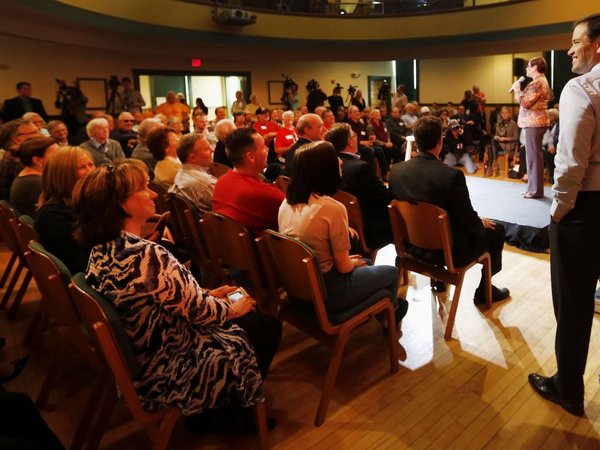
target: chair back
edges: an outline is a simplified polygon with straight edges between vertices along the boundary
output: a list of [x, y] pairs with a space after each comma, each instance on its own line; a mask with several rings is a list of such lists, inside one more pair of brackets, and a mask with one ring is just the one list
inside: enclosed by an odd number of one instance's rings
[[157, 196], [154, 200], [156, 211], [159, 214], [163, 214], [169, 211], [167, 200], [167, 195], [168, 193], [167, 186], [159, 182], [153, 181], [149, 181], [149, 188], [157, 194]]
[[[41, 243], [33, 241], [28, 244], [28, 250], [25, 254], [28, 264], [44, 300], [44, 304], [54, 321], [58, 324], [71, 327], [81, 333], [80, 324], [81, 320], [73, 302], [68, 287], [71, 278], [71, 274], [67, 267], [58, 258], [47, 251]], [[81, 334], [83, 341], [88, 339], [82, 334]]]
[[287, 192], [289, 185], [290, 181], [290, 177], [283, 175], [279, 175], [275, 180], [275, 184], [277, 188], [283, 192], [285, 194], [287, 194]]
[[[261, 252], [269, 282], [272, 286], [272, 291], [276, 292], [282, 288], [287, 297], [282, 303], [288, 300], [300, 301], [313, 303], [317, 319], [322, 329], [326, 332], [332, 328], [325, 309], [325, 304], [327, 295], [318, 261], [313, 251], [307, 245], [296, 239], [271, 230], [265, 230], [260, 237]], [[281, 301], [279, 294], [277, 298]]]
[[17, 214], [13, 207], [6, 200], [0, 200], [0, 232], [4, 240], [5, 244], [11, 252], [18, 255], [22, 255], [21, 247], [11, 224], [11, 220], [17, 220]]
[[[241, 272], [250, 283], [244, 286], [255, 296], [263, 300], [268, 297], [263, 271], [254, 242], [254, 236], [252, 232], [233, 220], [216, 213], [210, 212], [204, 215], [200, 222], [203, 233], [206, 239], [209, 255], [215, 266], [219, 268], [225, 265]], [[224, 274], [223, 278], [228, 278]]]
[[405, 201], [393, 200], [389, 207], [390, 218], [392, 225], [396, 250], [399, 257], [413, 257], [406, 251], [404, 243], [408, 242], [417, 247], [429, 250], [439, 250], [443, 252], [446, 266], [451, 273], [455, 271], [451, 252], [452, 242], [449, 219], [447, 212], [433, 204], [422, 202]]
[[219, 178], [224, 175], [232, 169], [228, 166], [224, 164], [216, 162], [213, 162], [208, 171], [209, 173], [210, 174], [217, 178]]
[[171, 226], [170, 230], [177, 246], [185, 248], [189, 248], [190, 244], [190, 231], [187, 227], [185, 212], [186, 208], [191, 210], [194, 208], [187, 201], [181, 197], [171, 193], [167, 195], [168, 208], [170, 212], [170, 220]]
[[360, 206], [360, 203], [357, 197], [345, 191], [340, 190], [333, 195], [333, 198], [343, 204], [347, 209], [349, 226], [355, 230], [358, 233], [361, 247], [361, 252], [363, 256], [370, 257], [371, 252], [366, 243], [366, 239], [364, 233], [364, 223]]
[[[96, 343], [100, 352], [104, 355], [107, 362], [112, 369], [119, 386], [123, 389], [122, 383], [125, 379], [132, 381], [139, 373], [140, 369], [129, 337], [114, 306], [100, 294], [89, 286], [83, 273], [79, 273], [72, 277], [69, 287], [76, 307], [89, 333], [97, 338]], [[95, 327], [98, 323], [102, 324], [107, 330], [106, 336], [102, 340], [95, 331]], [[119, 380], [117, 373], [126, 377]], [[133, 390], [134, 397], [138, 403], [137, 396]], [[128, 390], [127, 383], [123, 383]], [[130, 399], [126, 397], [128, 404]]]
[[29, 243], [32, 241], [38, 241], [38, 237], [33, 225], [34, 221], [30, 216], [26, 215], [22, 215], [15, 219], [11, 219], [10, 222], [15, 236], [20, 249], [22, 253], [26, 253], [29, 249]]

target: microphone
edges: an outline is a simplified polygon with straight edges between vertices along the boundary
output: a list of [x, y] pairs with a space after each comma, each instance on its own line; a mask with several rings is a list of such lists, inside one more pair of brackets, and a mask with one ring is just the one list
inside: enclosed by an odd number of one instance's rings
[[[526, 76], [521, 76], [517, 81], [520, 83], [524, 82], [526, 78], [524, 77]], [[514, 89], [511, 85], [511, 88], [509, 90], [509, 94], [512, 94], [514, 91]]]

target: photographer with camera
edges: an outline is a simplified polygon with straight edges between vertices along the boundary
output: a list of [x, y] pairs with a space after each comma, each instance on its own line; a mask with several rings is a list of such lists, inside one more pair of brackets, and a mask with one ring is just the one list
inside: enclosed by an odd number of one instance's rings
[[16, 84], [17, 96], [13, 98], [4, 101], [1, 118], [6, 122], [16, 119], [20, 119], [25, 113], [32, 112], [39, 114], [46, 122], [49, 119], [41, 100], [31, 97], [32, 90], [30, 82], [22, 81]]
[[321, 89], [319, 83], [314, 79], [312, 79], [307, 82], [306, 88], [309, 93], [308, 94], [307, 101], [306, 105], [309, 113], [314, 113], [315, 109], [319, 106], [323, 106], [327, 96]]
[[73, 136], [73, 143], [79, 143], [85, 140], [82, 127], [87, 123], [88, 119], [86, 112], [86, 107], [88, 99], [80, 89], [76, 86], [67, 86], [65, 80], [56, 79], [57, 87], [57, 96], [55, 102], [55, 107], [61, 110], [61, 120], [66, 124], [70, 136]]
[[285, 78], [282, 95], [280, 99], [285, 105], [286, 110], [294, 111], [299, 108], [300, 100], [300, 96], [298, 91], [299, 87], [295, 80], [287, 75], [282, 73], [281, 75]]
[[127, 111], [133, 114], [137, 112], [141, 113], [143, 108], [146, 104], [146, 103], [140, 92], [136, 90], [132, 87], [132, 83], [131, 79], [127, 77], [123, 77], [121, 80], [122, 90], [120, 94], [121, 103], [123, 110]]
[[344, 102], [342, 97], [341, 92], [343, 88], [340, 83], [336, 83], [333, 89], [333, 94], [327, 98], [330, 106], [331, 111], [337, 112], [340, 106], [344, 107]]

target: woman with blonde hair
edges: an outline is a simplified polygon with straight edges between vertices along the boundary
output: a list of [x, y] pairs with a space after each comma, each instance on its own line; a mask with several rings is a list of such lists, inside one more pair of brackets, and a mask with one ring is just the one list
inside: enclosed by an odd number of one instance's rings
[[72, 207], [72, 194], [74, 187], [79, 179], [85, 176], [95, 168], [94, 163], [90, 153], [80, 147], [63, 147], [49, 158], [42, 176], [42, 190], [38, 211], [34, 225], [40, 241], [47, 249], [61, 260], [73, 274], [85, 270], [89, 255], [89, 248], [82, 245], [74, 239], [73, 235], [76, 219], [75, 213]]

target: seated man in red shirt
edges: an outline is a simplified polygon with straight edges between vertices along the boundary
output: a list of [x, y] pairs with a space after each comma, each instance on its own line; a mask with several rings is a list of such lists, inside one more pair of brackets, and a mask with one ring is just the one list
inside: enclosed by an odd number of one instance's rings
[[255, 232], [259, 232], [267, 228], [278, 230], [278, 210], [285, 196], [275, 185], [265, 183], [262, 173], [266, 166], [268, 150], [262, 136], [253, 129], [247, 128], [242, 128], [234, 131], [229, 135], [225, 143], [227, 155], [235, 168], [218, 179], [213, 193], [213, 211], [223, 215], [237, 222]]
[[256, 111], [256, 117], [257, 119], [253, 126], [253, 127], [264, 139], [267, 145], [274, 139], [279, 129], [279, 125], [276, 123], [270, 120], [270, 111], [266, 109], [258, 108]]

